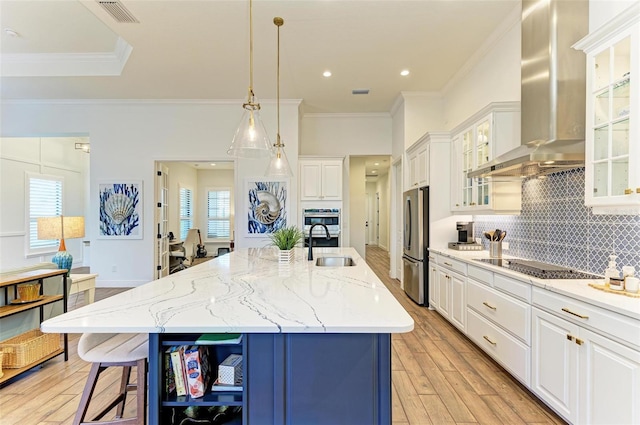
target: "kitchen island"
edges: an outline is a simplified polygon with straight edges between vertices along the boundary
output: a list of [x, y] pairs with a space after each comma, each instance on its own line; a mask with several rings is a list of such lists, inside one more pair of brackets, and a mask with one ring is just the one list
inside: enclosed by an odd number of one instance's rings
[[[391, 424], [391, 333], [410, 332], [413, 328], [413, 320], [353, 248], [314, 248], [315, 257], [351, 256], [356, 264], [350, 267], [320, 267], [307, 260], [307, 249], [297, 248], [293, 262], [283, 265], [278, 263], [278, 251], [274, 248], [239, 250], [46, 321], [41, 325], [44, 332], [149, 333], [149, 424], [166, 424], [170, 409], [191, 405], [226, 405], [243, 407], [242, 423], [247, 424]], [[238, 333], [244, 336], [236, 347], [222, 349], [221, 354], [238, 353], [243, 355], [243, 389], [237, 392], [212, 392], [199, 399], [165, 395], [163, 353], [172, 345], [193, 343], [202, 333]]]

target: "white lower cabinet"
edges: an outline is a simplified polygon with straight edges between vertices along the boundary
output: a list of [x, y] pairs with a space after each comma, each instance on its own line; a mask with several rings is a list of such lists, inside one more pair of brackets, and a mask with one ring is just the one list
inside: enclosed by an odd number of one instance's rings
[[[559, 316], [533, 307], [532, 363], [532, 391], [569, 422], [583, 424], [639, 424], [640, 420], [640, 351], [628, 347], [606, 337], [606, 329], [600, 334]], [[597, 316], [583, 314], [590, 327], [598, 326]]]
[[438, 303], [439, 303], [438, 299], [439, 293], [438, 276], [437, 261], [435, 257], [430, 254], [428, 268], [429, 266], [428, 277], [428, 301], [430, 309], [437, 309]]
[[436, 308], [445, 318], [449, 319], [450, 317], [451, 279], [450, 275], [446, 272], [448, 271], [439, 267], [437, 271], [438, 293], [438, 302]]
[[543, 288], [533, 286], [528, 282], [477, 266], [472, 260], [466, 261], [432, 253], [429, 264], [430, 282], [429, 304], [567, 421], [573, 424], [602, 424], [613, 425], [640, 424], [640, 326], [638, 320]]
[[532, 368], [532, 390], [559, 414], [572, 423], [576, 423], [577, 417], [577, 392], [578, 372], [577, 345], [573, 339], [578, 333], [578, 326], [533, 307]]
[[463, 332], [465, 332], [466, 322], [466, 266], [463, 262], [439, 257], [436, 270], [437, 278], [437, 303], [436, 310]]
[[530, 350], [528, 346], [511, 335], [470, 308], [467, 313], [467, 336], [525, 385], [529, 385], [530, 367]]

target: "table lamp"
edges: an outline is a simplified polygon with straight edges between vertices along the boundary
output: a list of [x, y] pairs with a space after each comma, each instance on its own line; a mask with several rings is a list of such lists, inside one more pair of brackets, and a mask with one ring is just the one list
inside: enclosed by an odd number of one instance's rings
[[85, 233], [84, 224], [84, 217], [73, 217], [58, 216], [54, 217], [44, 217], [38, 218], [37, 223], [38, 239], [47, 240], [58, 239], [60, 242], [58, 252], [52, 257], [51, 261], [57, 265], [59, 269], [64, 269], [71, 270], [73, 258], [71, 254], [66, 251], [65, 239], [84, 237]]

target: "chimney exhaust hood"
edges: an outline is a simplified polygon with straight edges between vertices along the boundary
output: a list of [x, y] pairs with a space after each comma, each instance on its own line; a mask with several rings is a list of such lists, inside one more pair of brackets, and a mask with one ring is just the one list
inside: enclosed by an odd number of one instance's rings
[[521, 146], [504, 154], [468, 173], [468, 177], [479, 177], [500, 176], [517, 177], [546, 174], [584, 166], [585, 154], [586, 61], [585, 54], [570, 47], [588, 33], [588, 0], [522, 0], [521, 127]]

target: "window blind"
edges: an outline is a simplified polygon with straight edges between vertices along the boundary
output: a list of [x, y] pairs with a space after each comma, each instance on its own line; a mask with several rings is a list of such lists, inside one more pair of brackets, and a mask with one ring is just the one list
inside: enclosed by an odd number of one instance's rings
[[207, 239], [228, 239], [230, 236], [230, 190], [210, 190], [207, 194]]
[[40, 217], [50, 217], [62, 215], [62, 180], [54, 178], [43, 178], [29, 177], [29, 192], [28, 196], [29, 202], [29, 248], [34, 249], [54, 247], [58, 246], [58, 240], [39, 240], [37, 232], [37, 219]]
[[185, 188], [180, 188], [179, 194], [180, 212], [180, 239], [185, 240], [189, 229], [193, 228], [193, 205], [192, 190]]

